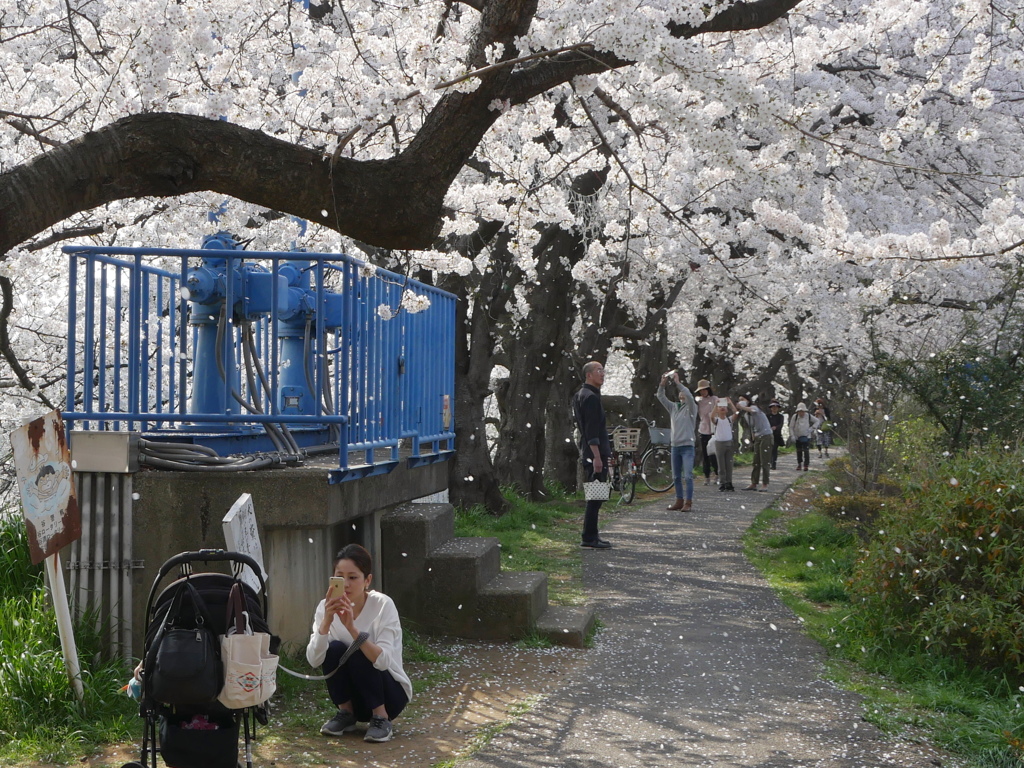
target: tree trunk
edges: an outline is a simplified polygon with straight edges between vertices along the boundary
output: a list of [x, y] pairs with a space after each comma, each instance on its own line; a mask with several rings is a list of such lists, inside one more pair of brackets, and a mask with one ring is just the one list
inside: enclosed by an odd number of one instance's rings
[[485, 428], [484, 402], [488, 393], [491, 370], [488, 335], [481, 318], [487, 313], [474, 305], [473, 319], [469, 318], [467, 300], [456, 301], [456, 386], [455, 403], [456, 425], [456, 455], [450, 463], [449, 478], [449, 490], [452, 503], [465, 508], [481, 504], [492, 514], [503, 514], [508, 508], [500, 490], [500, 481], [491, 460]]
[[550, 229], [538, 246], [540, 257], [537, 268], [545, 277], [533, 285], [528, 298], [530, 309], [527, 322], [520, 324], [516, 333], [505, 340], [512, 365], [502, 409], [496, 456], [496, 463], [502, 476], [533, 500], [547, 499], [544, 483], [547, 415], [553, 383], [564, 363], [562, 352], [569, 345], [572, 323], [570, 295], [564, 288], [572, 279], [565, 266], [574, 263], [584, 253], [577, 235], [558, 229]]

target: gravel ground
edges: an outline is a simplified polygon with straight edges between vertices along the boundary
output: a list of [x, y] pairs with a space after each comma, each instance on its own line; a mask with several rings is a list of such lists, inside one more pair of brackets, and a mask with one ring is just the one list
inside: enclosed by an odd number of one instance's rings
[[[741, 537], [759, 511], [771, 503], [798, 475], [793, 468], [774, 473], [771, 492], [720, 492], [698, 480], [694, 513], [667, 512], [667, 499], [642, 503], [602, 526], [601, 535], [615, 545], [611, 551], [584, 551], [584, 582], [605, 627], [580, 668], [568, 676], [562, 686], [462, 764], [466, 768], [565, 768], [687, 766], [779, 768], [911, 768], [955, 765], [949, 757], [925, 745], [888, 737], [862, 719], [861, 698], [824, 680], [824, 649], [802, 633], [798, 619], [779, 599], [743, 555]], [[739, 468], [734, 482], [745, 487], [749, 469]]]

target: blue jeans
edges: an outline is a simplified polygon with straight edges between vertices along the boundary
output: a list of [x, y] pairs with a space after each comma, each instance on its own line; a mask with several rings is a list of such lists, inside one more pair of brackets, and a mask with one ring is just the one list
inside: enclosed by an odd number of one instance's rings
[[[681, 446], [673, 446], [671, 450], [673, 475], [674, 479], [676, 499], [691, 500], [693, 496], [693, 471], [695, 451], [694, 445], [685, 445]], [[685, 480], [685, 496], [684, 493], [684, 478]]]

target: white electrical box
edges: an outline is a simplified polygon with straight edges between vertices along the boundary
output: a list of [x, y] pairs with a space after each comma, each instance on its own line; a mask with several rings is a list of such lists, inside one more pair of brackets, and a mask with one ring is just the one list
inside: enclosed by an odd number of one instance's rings
[[71, 431], [70, 436], [72, 467], [75, 472], [136, 473], [139, 468], [139, 432], [89, 431]]

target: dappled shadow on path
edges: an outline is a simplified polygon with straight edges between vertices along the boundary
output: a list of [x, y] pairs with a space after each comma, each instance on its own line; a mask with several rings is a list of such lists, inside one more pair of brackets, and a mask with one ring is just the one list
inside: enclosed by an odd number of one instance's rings
[[697, 513], [666, 512], [664, 501], [649, 502], [618, 516], [601, 530], [616, 548], [584, 554], [584, 581], [605, 626], [583, 667], [558, 690], [466, 763], [475, 768], [561, 768], [689, 766], [864, 768], [910, 768], [950, 764], [947, 758], [928, 748], [887, 738], [862, 719], [860, 698], [823, 680], [824, 649], [802, 633], [798, 619], [786, 608], [743, 555], [741, 538], [756, 513], [771, 501], [773, 495], [754, 492], [721, 493], [698, 488]]

